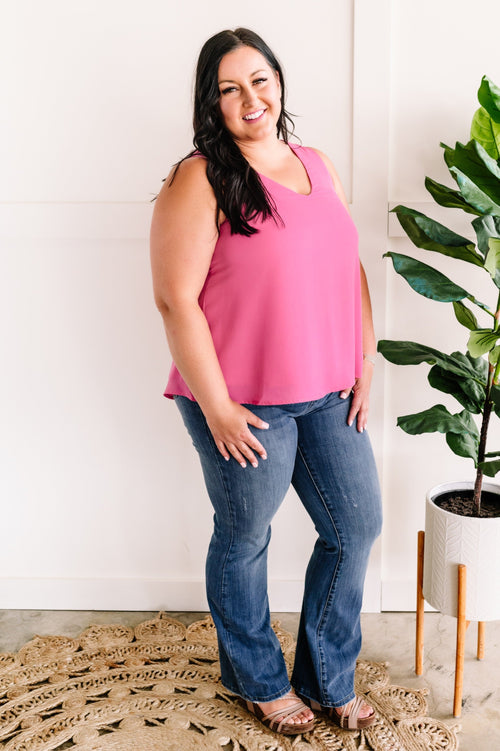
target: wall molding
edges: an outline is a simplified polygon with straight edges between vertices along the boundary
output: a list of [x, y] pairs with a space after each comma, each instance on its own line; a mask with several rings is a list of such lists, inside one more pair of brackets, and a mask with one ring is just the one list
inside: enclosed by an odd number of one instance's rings
[[64, 202], [58, 203], [48, 202], [14, 203], [0, 203], [0, 237], [5, 239], [34, 240], [101, 240], [114, 239], [135, 240], [148, 238], [153, 206], [152, 202], [118, 202], [114, 203], [94, 202], [82, 203]]
[[[386, 269], [379, 259], [387, 244], [387, 216], [389, 176], [390, 95], [391, 91], [390, 64], [391, 0], [380, 0], [374, 3], [369, 0], [355, 0], [353, 24], [353, 160], [352, 183], [352, 213], [359, 233], [361, 258], [369, 281], [373, 306], [375, 327], [378, 337], [384, 337], [386, 289]], [[383, 368], [378, 367], [373, 381], [370, 414], [370, 435], [383, 491], [384, 487], [384, 399]], [[383, 550], [385, 545], [383, 536], [373, 548], [365, 588], [364, 611], [380, 612]], [[368, 596], [372, 602], [367, 605]]]
[[[208, 608], [204, 579], [186, 580], [125, 578], [2, 578], [0, 582], [0, 609], [60, 610], [181, 611], [206, 612]], [[288, 580], [270, 579], [269, 584], [269, 598], [271, 612], [300, 612], [304, 585], [303, 580]], [[363, 612], [380, 612], [379, 592], [373, 585], [377, 582], [372, 576], [367, 578]]]

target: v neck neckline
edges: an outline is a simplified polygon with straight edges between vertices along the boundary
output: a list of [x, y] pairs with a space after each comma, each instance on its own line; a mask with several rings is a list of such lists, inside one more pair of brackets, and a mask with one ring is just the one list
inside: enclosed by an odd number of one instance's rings
[[314, 190], [314, 186], [308, 169], [304, 162], [300, 157], [297, 152], [296, 148], [288, 144], [287, 145], [292, 152], [295, 158], [299, 160], [303, 167], [305, 171], [310, 187], [309, 193], [301, 193], [292, 189], [268, 176], [260, 172], [256, 172], [261, 178], [269, 181], [286, 191], [300, 197], [307, 198], [311, 196]]

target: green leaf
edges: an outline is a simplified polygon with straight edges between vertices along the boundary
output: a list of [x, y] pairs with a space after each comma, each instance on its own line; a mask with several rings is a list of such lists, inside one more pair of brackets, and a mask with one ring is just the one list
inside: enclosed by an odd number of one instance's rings
[[392, 252], [387, 252], [383, 257], [391, 257], [395, 271], [402, 276], [414, 290], [427, 298], [442, 302], [450, 302], [456, 300], [461, 300], [466, 297], [471, 298], [470, 293], [454, 283], [444, 275], [432, 267], [408, 256]]
[[498, 179], [500, 179], [500, 166], [497, 160], [490, 156], [481, 143], [473, 139], [464, 148], [476, 154], [473, 158], [479, 166], [481, 162], [492, 175]]
[[497, 417], [500, 417], [500, 387], [497, 385], [492, 385], [490, 392], [490, 398], [493, 404], [493, 408]]
[[474, 314], [463, 302], [459, 301], [453, 301], [453, 306], [456, 318], [461, 324], [470, 330], [473, 330], [478, 328], [477, 320]]
[[428, 376], [429, 384], [434, 388], [444, 393], [450, 394], [467, 410], [473, 413], [479, 414], [482, 410], [485, 397], [485, 388], [474, 381], [455, 374], [445, 370], [439, 365], [434, 365], [430, 370]]
[[398, 220], [408, 236], [417, 247], [437, 252], [441, 254], [466, 261], [479, 266], [483, 266], [483, 259], [475, 251], [475, 246], [468, 239], [457, 234], [443, 225], [419, 212], [403, 206], [397, 206], [391, 211], [397, 214]]
[[452, 167], [450, 171], [456, 175], [457, 180], [461, 194], [467, 203], [475, 209], [481, 214], [491, 214], [496, 216], [500, 216], [500, 204], [491, 198], [480, 188], [464, 173], [456, 167]]
[[490, 462], [480, 462], [478, 466], [483, 472], [487, 476], [491, 477], [495, 477], [500, 470], [500, 460], [495, 460]]
[[479, 439], [479, 431], [475, 421], [471, 414], [466, 410], [464, 410], [457, 415], [456, 415], [466, 427], [469, 434], [475, 436]]
[[471, 128], [471, 138], [479, 142], [492, 158], [498, 160], [500, 156], [500, 124], [496, 123], [482, 106], [476, 112], [473, 117]]
[[500, 288], [500, 239], [494, 238], [490, 238], [488, 242], [489, 248], [485, 261], [484, 266], [490, 274], [496, 285], [496, 286]]
[[500, 346], [495, 346], [489, 353], [488, 358], [489, 362], [495, 367], [497, 363], [500, 356]]
[[377, 349], [389, 362], [398, 365], [415, 365], [425, 362], [431, 365], [438, 364], [445, 370], [467, 379], [471, 379], [482, 386], [486, 386], [486, 376], [487, 366], [483, 360], [475, 360], [459, 353], [448, 355], [430, 347], [415, 342], [407, 341], [380, 340]]
[[479, 443], [479, 434], [476, 424], [467, 409], [457, 414], [452, 414], [442, 405], [435, 405], [434, 407], [419, 413], [398, 418], [397, 424], [406, 432], [413, 435], [429, 432], [438, 432], [445, 433], [447, 443], [454, 453], [460, 456], [473, 459], [476, 465]]
[[443, 148], [444, 152], [444, 159], [448, 167], [449, 167], [453, 166], [454, 162], [454, 151], [452, 147], [450, 147], [443, 143], [440, 143], [440, 146]]
[[487, 452], [485, 455], [486, 458], [491, 458], [500, 456], [500, 451], [495, 451], [493, 452]]
[[446, 442], [450, 448], [456, 455], [467, 458], [472, 458], [476, 466], [477, 463], [479, 441], [479, 437], [471, 434], [460, 434], [452, 432], [448, 432], [446, 435]]
[[467, 347], [472, 357], [479, 357], [493, 349], [493, 348], [500, 337], [500, 332], [495, 332], [490, 329], [477, 329], [472, 331], [469, 338]]
[[471, 370], [479, 380], [481, 384], [486, 385], [488, 377], [488, 372], [489, 370], [487, 362], [482, 357], [474, 358], [467, 352], [465, 355], [464, 353], [457, 351], [451, 353], [450, 357], [453, 358], [455, 362], [461, 362], [466, 367], [470, 368]]
[[496, 123], [500, 123], [500, 90], [487, 76], [483, 76], [478, 93], [478, 99], [480, 103]]
[[[397, 425], [406, 432], [413, 435], [431, 432], [437, 432], [446, 433], [450, 432], [468, 434], [471, 432], [470, 422], [466, 418], [470, 417], [467, 412], [463, 412], [456, 414], [451, 414], [445, 406], [438, 404], [427, 410], [411, 415], [406, 415], [398, 418]], [[468, 416], [464, 419], [464, 415]]]
[[437, 203], [445, 207], [460, 208], [466, 212], [480, 216], [483, 213], [477, 210], [466, 202], [460, 192], [452, 189], [442, 184], [438, 183], [427, 176], [425, 179], [425, 187]]
[[469, 300], [478, 306], [494, 318], [495, 318], [495, 314], [493, 313], [492, 312], [488, 305], [485, 304], [481, 302], [471, 295], [468, 298]]
[[478, 217], [472, 221], [472, 225], [476, 233], [478, 247], [485, 257], [489, 250], [489, 240], [491, 237], [500, 238], [500, 218], [495, 216], [488, 215], [484, 216]]
[[490, 157], [481, 144], [472, 139], [466, 146], [458, 142], [453, 150], [443, 144], [445, 151], [445, 159], [453, 175], [456, 170], [464, 175], [483, 193], [493, 201], [495, 205], [500, 205], [500, 169], [496, 160]]

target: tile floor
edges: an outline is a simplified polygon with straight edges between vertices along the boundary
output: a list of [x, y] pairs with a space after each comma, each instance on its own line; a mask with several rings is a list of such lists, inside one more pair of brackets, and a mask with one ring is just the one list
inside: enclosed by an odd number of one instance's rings
[[[424, 674], [421, 678], [414, 675], [414, 640], [415, 618], [413, 613], [384, 613], [380, 614], [363, 614], [362, 621], [364, 638], [361, 656], [373, 661], [388, 661], [392, 684], [428, 689], [429, 714], [452, 724], [460, 724], [462, 728], [460, 735], [460, 751], [500, 751], [500, 622], [486, 623], [486, 652], [484, 661], [477, 661], [475, 657], [476, 625], [472, 623], [467, 634], [464, 679], [463, 710], [459, 720], [452, 717], [456, 623], [453, 618], [430, 612], [425, 617], [425, 651]], [[120, 623], [133, 626], [155, 615], [146, 612], [60, 611], [0, 610], [0, 652], [15, 651], [36, 634], [57, 634], [74, 636], [93, 623]], [[280, 620], [283, 627], [295, 634], [299, 616], [294, 613], [278, 613], [272, 617]], [[205, 613], [170, 613], [187, 624], [203, 616]]]

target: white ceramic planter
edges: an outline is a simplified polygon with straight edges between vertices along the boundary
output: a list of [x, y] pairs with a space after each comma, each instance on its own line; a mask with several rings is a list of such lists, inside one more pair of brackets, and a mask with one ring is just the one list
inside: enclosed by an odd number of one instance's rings
[[[474, 482], [457, 482], [442, 484], [431, 489], [427, 494], [425, 535], [423, 592], [426, 602], [443, 613], [457, 617], [457, 564], [464, 563], [467, 568], [466, 603], [466, 619], [473, 621], [500, 620], [500, 518], [482, 518], [464, 517], [445, 511], [434, 504], [433, 500], [439, 495], [457, 489], [473, 489]], [[500, 486], [484, 482], [483, 489], [500, 495]]]

